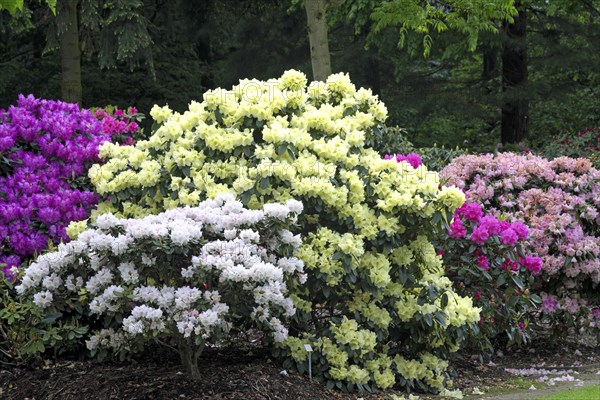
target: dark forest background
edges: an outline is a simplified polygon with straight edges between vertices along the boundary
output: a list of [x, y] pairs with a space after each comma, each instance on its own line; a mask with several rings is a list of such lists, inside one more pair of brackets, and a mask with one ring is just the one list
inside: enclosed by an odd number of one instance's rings
[[[372, 18], [374, 2], [367, 0], [335, 1], [327, 12], [329, 48], [333, 72], [348, 72], [355, 85], [370, 88], [383, 99], [389, 110], [388, 124], [405, 128], [409, 140], [422, 147], [435, 143], [483, 151], [494, 147], [501, 139], [501, 110], [508, 103], [524, 104], [527, 127], [526, 143], [533, 147], [545, 144], [556, 133], [600, 126], [600, 1], [590, 0], [530, 1], [517, 2], [524, 31], [514, 36], [504, 21], [498, 21], [498, 32], [480, 33], [476, 47], [470, 49], [460, 32], [431, 33], [431, 52], [424, 58], [424, 38], [417, 34], [407, 34], [403, 46], [399, 46], [399, 28], [391, 26], [375, 30]], [[288, 0], [122, 0], [106, 1], [84, 0], [59, 0], [56, 16], [44, 2], [26, 2], [26, 8], [14, 15], [0, 11], [0, 109], [13, 104], [20, 93], [55, 99], [61, 98], [61, 36], [67, 23], [61, 19], [61, 7], [74, 6], [78, 12], [77, 32], [81, 54], [82, 105], [87, 108], [113, 105], [121, 107], [134, 106], [146, 114], [154, 104], [166, 104], [178, 111], [185, 110], [190, 100], [199, 99], [207, 89], [232, 86], [241, 78], [265, 79], [280, 76], [284, 70], [295, 68], [312, 77], [306, 13], [302, 4]], [[507, 67], [511, 61], [507, 47], [527, 55], [521, 61], [526, 66], [527, 80], [516, 90], [502, 90]]]

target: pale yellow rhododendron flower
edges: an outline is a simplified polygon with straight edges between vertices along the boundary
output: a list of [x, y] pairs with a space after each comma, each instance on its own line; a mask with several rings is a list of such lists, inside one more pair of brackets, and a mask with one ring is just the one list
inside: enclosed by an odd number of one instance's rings
[[66, 229], [66, 232], [70, 239], [72, 240], [76, 240], [79, 234], [87, 229], [87, 227], [88, 219], [81, 221], [71, 221]]

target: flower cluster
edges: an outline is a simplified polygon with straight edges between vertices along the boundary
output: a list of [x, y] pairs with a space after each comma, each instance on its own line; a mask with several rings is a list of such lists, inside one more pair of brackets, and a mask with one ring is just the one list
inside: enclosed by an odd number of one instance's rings
[[[464, 194], [455, 187], [439, 187], [438, 175], [423, 167], [416, 170], [409, 164], [385, 160], [365, 145], [365, 139], [382, 126], [387, 114], [385, 106], [369, 90], [356, 88], [345, 74], [333, 74], [324, 82], [308, 83], [304, 74], [288, 70], [281, 78], [267, 81], [243, 80], [231, 90], [218, 89], [205, 93], [203, 102], [191, 102], [188, 110], [181, 114], [157, 105], [150, 111], [158, 129], [149, 137], [131, 146], [104, 145], [99, 152], [106, 163], [92, 167], [89, 175], [99, 193], [111, 199], [102, 208], [122, 215], [139, 217], [186, 205], [194, 206], [203, 198], [212, 198], [222, 192], [232, 193], [250, 208], [261, 208], [263, 204], [296, 198], [304, 203], [305, 211], [299, 218], [299, 225], [306, 238], [297, 255], [305, 262], [308, 278], [305, 284], [290, 288], [298, 311], [294, 331], [311, 333], [288, 338], [283, 350], [297, 356], [299, 343], [312, 342], [318, 362], [313, 363], [313, 373], [339, 384], [389, 386], [395, 382], [408, 387], [423, 383], [440, 391], [443, 379], [443, 358], [458, 348], [464, 335], [480, 318], [470, 299], [458, 296], [447, 279], [434, 247], [428, 238], [465, 200]], [[404, 366], [421, 359], [424, 351], [437, 355], [436, 362], [421, 364], [426, 371], [403, 379]], [[406, 358], [393, 365], [385, 360], [400, 347]], [[329, 355], [329, 349], [336, 354], [343, 351], [347, 358], [342, 368], [338, 359]], [[306, 355], [289, 361], [304, 369]], [[339, 329], [335, 328], [345, 315], [348, 322]], [[353, 350], [355, 338], [359, 341], [361, 351]]]
[[0, 111], [0, 263], [7, 264], [3, 271], [5, 275], [12, 276], [11, 268], [17, 267], [24, 261], [45, 249], [49, 244], [68, 240], [64, 227], [71, 221], [78, 221], [87, 218], [89, 210], [96, 204], [98, 197], [91, 190], [86, 174], [91, 164], [98, 161], [98, 146], [110, 139], [111, 134], [103, 130], [104, 123], [113, 119], [102, 116], [100, 121], [87, 110], [80, 110], [76, 104], [36, 99], [32, 95], [26, 96], [20, 95], [16, 105]]
[[101, 130], [110, 136], [113, 143], [117, 143], [125, 145], [133, 145], [135, 142], [135, 137], [140, 131], [139, 123], [145, 118], [143, 114], [139, 113], [135, 107], [131, 107], [125, 110], [110, 106], [93, 110], [93, 114], [102, 124]]
[[[497, 215], [505, 215], [509, 221], [523, 220], [529, 227], [530, 234], [527, 243], [527, 249], [541, 258], [543, 264], [541, 278], [536, 281], [539, 293], [546, 296], [541, 308], [543, 315], [554, 314], [556, 310], [563, 311], [562, 316], [569, 320], [571, 325], [588, 324], [593, 318], [589, 311], [600, 301], [597, 295], [597, 287], [600, 281], [600, 171], [592, 167], [589, 159], [560, 157], [550, 161], [534, 155], [518, 155], [511, 153], [502, 153], [498, 155], [462, 156], [457, 158], [440, 173], [443, 178], [465, 190], [469, 198], [482, 202], [488, 210]], [[540, 267], [537, 260], [525, 258], [519, 263], [536, 271]], [[567, 329], [558, 330], [567, 333]]]
[[[83, 314], [104, 319], [103, 328], [88, 337], [87, 346], [93, 353], [105, 349], [117, 351], [130, 348], [132, 342], [153, 338], [159, 335], [173, 337], [182, 354], [194, 353], [196, 361], [205, 343], [216, 341], [232, 329], [244, 329], [251, 325], [271, 332], [276, 343], [284, 341], [289, 334], [282, 320], [294, 316], [295, 308], [292, 299], [286, 296], [288, 283], [304, 283], [303, 262], [292, 255], [302, 241], [287, 229], [304, 207], [300, 202], [291, 199], [285, 204], [266, 205], [262, 210], [248, 210], [228, 194], [201, 203], [195, 208], [179, 208], [141, 219], [120, 219], [111, 214], [102, 214], [90, 229], [81, 232], [76, 240], [58, 246], [58, 251], [42, 255], [26, 269], [17, 292], [31, 296], [37, 306], [48, 311], [68, 313], [72, 310], [82, 310]], [[192, 363], [187, 366], [193, 376], [198, 366]]]
[[389, 160], [394, 159], [399, 163], [403, 161], [407, 162], [411, 165], [414, 170], [423, 164], [421, 158], [418, 154], [414, 153], [408, 153], [407, 155], [399, 154], [394, 155], [386, 154], [384, 157], [385, 160]]

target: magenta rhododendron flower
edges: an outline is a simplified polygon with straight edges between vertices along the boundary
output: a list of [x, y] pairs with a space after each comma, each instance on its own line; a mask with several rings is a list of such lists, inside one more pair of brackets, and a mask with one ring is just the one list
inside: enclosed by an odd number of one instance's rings
[[516, 261], [512, 261], [510, 258], [506, 258], [503, 263], [499, 268], [503, 270], [519, 271], [518, 270], [518, 264]]
[[512, 246], [516, 244], [519, 239], [519, 237], [513, 229], [509, 228], [504, 230], [500, 233], [501, 241], [501, 243], [507, 245]]
[[487, 271], [487, 270], [491, 269], [489, 267], [489, 263], [488, 258], [482, 255], [477, 257], [477, 265], [481, 268]]
[[481, 207], [478, 203], [470, 202], [465, 202], [460, 208], [456, 210], [456, 213], [473, 222], [478, 222], [484, 215], [483, 211]]
[[495, 216], [491, 215], [486, 215], [480, 219], [479, 224], [480, 227], [488, 231], [490, 235], [498, 235], [501, 231], [505, 229], [499, 220]]
[[470, 240], [474, 243], [478, 244], [479, 245], [484, 245], [490, 236], [490, 232], [488, 230], [486, 226], [479, 225], [474, 228], [473, 231], [470, 236]]
[[522, 239], [527, 239], [529, 234], [529, 229], [523, 222], [519, 221], [516, 221], [511, 224], [511, 229], [516, 232], [519, 238]]
[[466, 236], [466, 230], [463, 225], [462, 220], [458, 217], [456, 215], [450, 225], [450, 236], [454, 238], [462, 238]]
[[422, 161], [420, 156], [418, 154], [414, 153], [410, 153], [406, 155], [398, 154], [394, 155], [390, 155], [388, 154], [384, 155], [384, 159], [387, 160], [395, 159], [398, 163], [404, 161], [405, 161], [411, 165], [415, 169], [422, 165]]
[[538, 275], [542, 269], [543, 266], [541, 258], [532, 256], [526, 256], [525, 258], [521, 258], [519, 262], [522, 265], [534, 275]]

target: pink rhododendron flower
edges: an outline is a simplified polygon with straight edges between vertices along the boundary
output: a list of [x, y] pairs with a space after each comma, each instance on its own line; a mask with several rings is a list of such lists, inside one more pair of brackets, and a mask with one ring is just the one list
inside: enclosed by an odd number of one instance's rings
[[557, 310], [559, 305], [557, 300], [555, 296], [549, 295], [545, 293], [541, 293], [542, 303], [540, 309], [543, 313], [553, 313]]
[[580, 309], [580, 305], [577, 299], [567, 297], [563, 300], [563, 304], [560, 307], [570, 313], [577, 313]]

